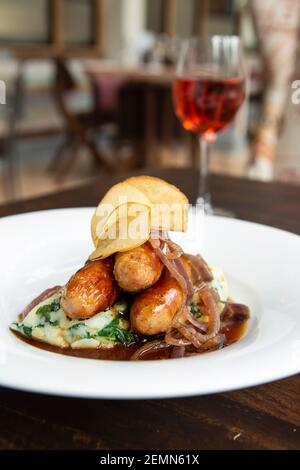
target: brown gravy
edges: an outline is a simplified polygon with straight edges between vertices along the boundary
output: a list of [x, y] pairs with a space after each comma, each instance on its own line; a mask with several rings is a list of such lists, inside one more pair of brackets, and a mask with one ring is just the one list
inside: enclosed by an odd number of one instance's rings
[[[16, 332], [13, 332], [17, 337], [26, 343], [41, 349], [52, 352], [64, 355], [91, 359], [104, 360], [113, 360], [124, 361], [129, 360], [133, 354], [142, 344], [135, 344], [127, 347], [122, 345], [117, 345], [113, 348], [109, 349], [74, 349], [70, 348], [62, 349], [56, 346], [34, 340], [28, 339]], [[232, 344], [240, 339], [243, 335], [246, 329], [247, 321], [240, 323], [234, 323], [221, 332], [226, 335], [225, 347]], [[169, 359], [170, 357], [171, 347], [170, 349], [160, 350], [148, 354], [143, 360], [154, 360]]]

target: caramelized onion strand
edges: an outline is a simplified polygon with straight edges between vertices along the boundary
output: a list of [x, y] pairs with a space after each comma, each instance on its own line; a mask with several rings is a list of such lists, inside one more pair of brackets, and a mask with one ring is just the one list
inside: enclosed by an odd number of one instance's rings
[[166, 341], [161, 339], [157, 339], [146, 343], [134, 352], [135, 353], [131, 356], [130, 360], [139, 360], [143, 358], [146, 355], [152, 352], [162, 349], [166, 349], [170, 347], [170, 345], [165, 342]]

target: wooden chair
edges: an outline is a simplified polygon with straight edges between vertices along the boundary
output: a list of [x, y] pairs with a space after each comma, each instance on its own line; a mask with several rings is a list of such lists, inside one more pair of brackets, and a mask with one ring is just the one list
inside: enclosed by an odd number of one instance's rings
[[[102, 164], [105, 170], [111, 171], [115, 166], [105, 159], [103, 155], [99, 151], [94, 141], [91, 137], [91, 131], [97, 129], [106, 122], [107, 116], [101, 116], [101, 112], [95, 108], [91, 112], [75, 113], [70, 110], [67, 101], [68, 95], [77, 88], [76, 84], [64, 61], [61, 57], [54, 58], [55, 70], [55, 75], [53, 91], [55, 101], [60, 114], [64, 118], [66, 138], [59, 148], [54, 158], [50, 164], [49, 170], [57, 172], [57, 177], [60, 181], [66, 176], [75, 162], [80, 149], [85, 148], [94, 159]], [[65, 158], [62, 158], [64, 154], [67, 154]]]

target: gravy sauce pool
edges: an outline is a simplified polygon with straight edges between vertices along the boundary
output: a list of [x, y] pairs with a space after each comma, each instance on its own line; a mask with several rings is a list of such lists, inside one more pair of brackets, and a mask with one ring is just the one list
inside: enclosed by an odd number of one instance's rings
[[[56, 346], [34, 340], [30, 340], [24, 337], [17, 332], [13, 332], [17, 338], [26, 343], [41, 349], [59, 354], [84, 358], [102, 360], [113, 360], [124, 361], [129, 360], [135, 351], [145, 343], [128, 346], [118, 345], [110, 349], [74, 349], [70, 348], [62, 349]], [[226, 339], [224, 347], [231, 345], [240, 339], [243, 335], [246, 329], [247, 321], [244, 322], [232, 324], [223, 331], [226, 337]], [[154, 360], [169, 359], [172, 348], [167, 348], [169, 349], [155, 351], [148, 354], [141, 360]]]

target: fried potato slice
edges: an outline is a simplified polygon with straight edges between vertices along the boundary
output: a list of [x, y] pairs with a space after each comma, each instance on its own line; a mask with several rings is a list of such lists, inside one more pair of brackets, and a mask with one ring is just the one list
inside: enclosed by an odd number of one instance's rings
[[127, 183], [139, 190], [147, 197], [150, 202], [154, 204], [158, 204], [163, 202], [168, 204], [177, 203], [183, 205], [189, 203], [188, 198], [175, 186], [163, 180], [163, 179], [151, 176], [137, 176], [135, 177], [131, 177], [126, 180], [126, 184]]
[[108, 226], [106, 231], [102, 233], [101, 238], [97, 238], [97, 244], [96, 248], [89, 258], [92, 260], [101, 259], [108, 257], [117, 252], [127, 251], [137, 247], [145, 243], [149, 239], [151, 227], [150, 222], [150, 208], [144, 205], [131, 203], [127, 205], [127, 213], [122, 217], [118, 217], [118, 210], [115, 211], [116, 215], [116, 219], [112, 224]]
[[151, 203], [147, 197], [138, 189], [133, 186], [128, 184], [126, 180], [113, 186], [107, 191], [107, 192], [98, 205], [92, 218], [91, 227], [92, 238], [95, 246], [97, 246], [97, 242], [102, 233], [106, 231], [111, 224], [115, 223], [115, 215], [109, 224], [109, 221], [115, 210], [119, 207], [125, 204], [135, 203], [150, 207], [151, 207]]
[[[130, 178], [113, 186], [105, 195], [99, 204], [92, 218], [91, 225], [92, 238], [96, 249], [89, 258], [94, 259], [100, 259], [119, 251], [126, 251], [135, 248], [149, 239], [151, 229], [170, 231], [185, 231], [187, 227], [188, 199], [179, 189], [159, 178], [148, 176], [139, 176]], [[124, 227], [142, 223], [142, 219], [144, 224], [142, 235], [138, 236], [128, 233], [124, 236]], [[140, 214], [133, 214], [133, 207], [140, 206]], [[144, 218], [147, 213], [148, 220], [145, 225]]]
[[152, 212], [151, 217], [152, 221], [151, 226], [156, 229], [175, 231], [187, 231], [188, 204], [189, 202], [186, 196], [175, 186], [159, 178], [150, 176], [139, 176], [129, 178], [125, 181], [129, 184], [142, 192], [149, 200], [152, 204]]

